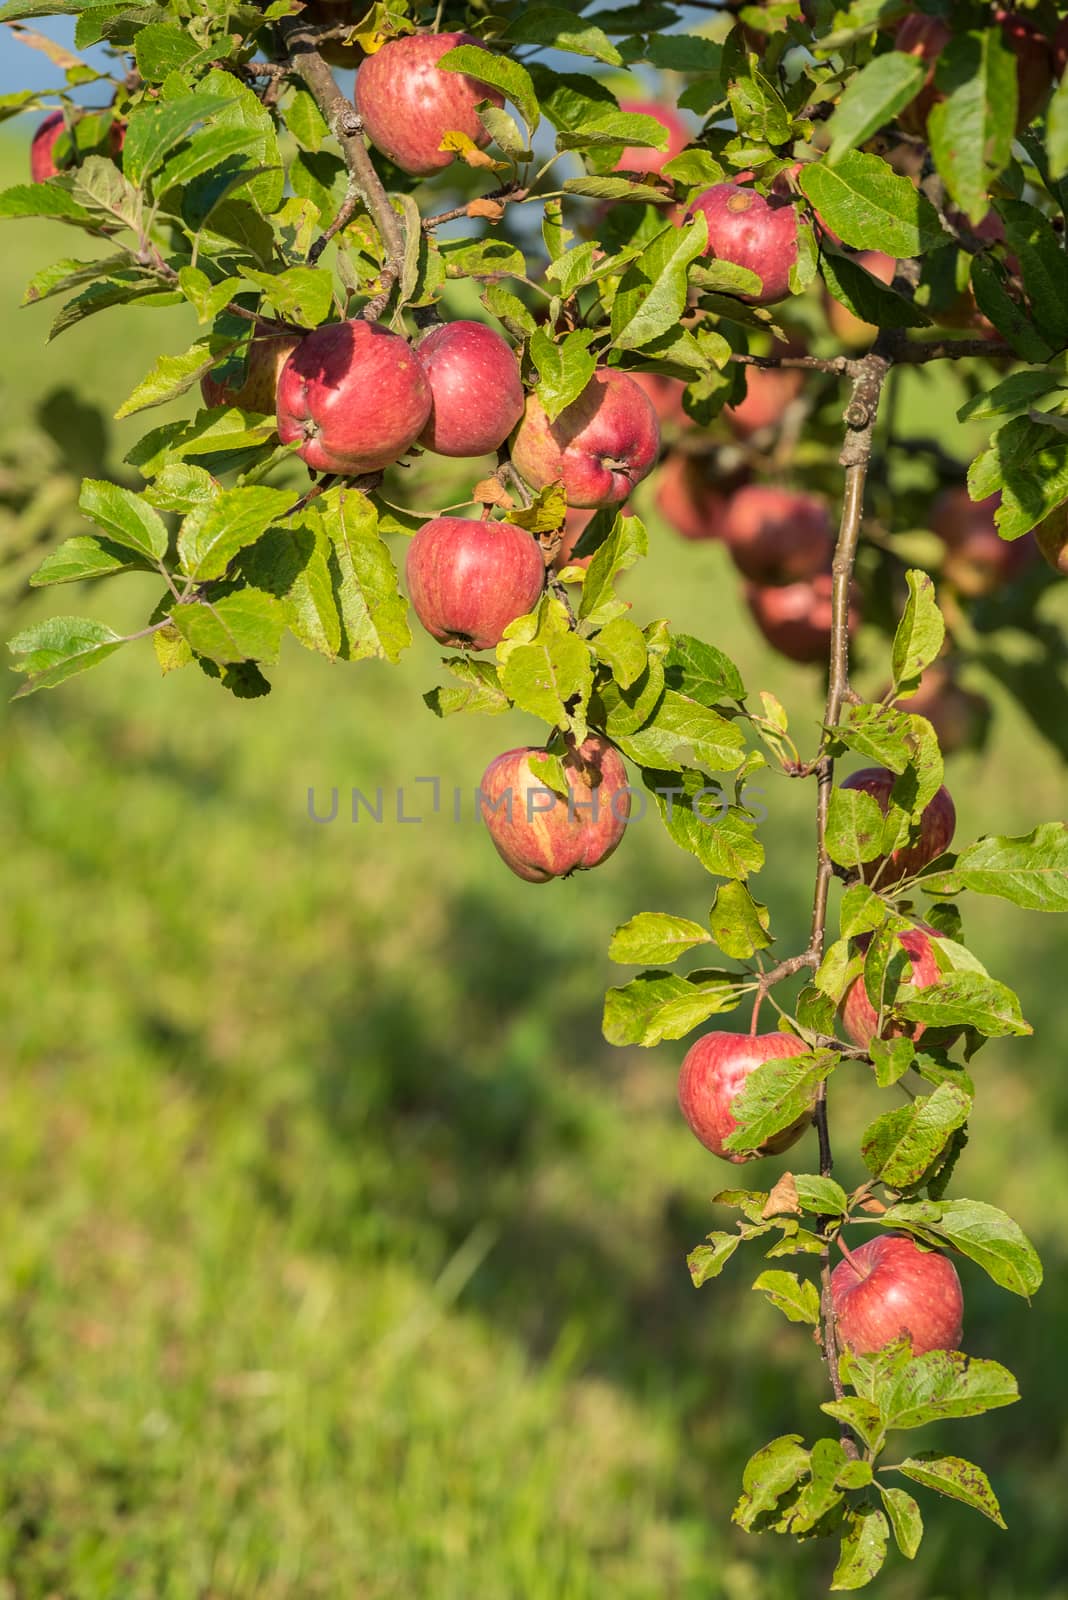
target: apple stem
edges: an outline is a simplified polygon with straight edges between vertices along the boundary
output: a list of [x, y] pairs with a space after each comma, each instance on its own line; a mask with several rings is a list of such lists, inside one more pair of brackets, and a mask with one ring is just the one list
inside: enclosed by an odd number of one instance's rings
[[858, 1278], [862, 1281], [867, 1275], [858, 1264], [854, 1255], [850, 1248], [846, 1244], [840, 1232], [836, 1237], [836, 1242], [844, 1257]]
[[757, 989], [754, 999], [749, 1033], [751, 1037], [755, 1037], [757, 1033], [759, 1015], [763, 1001], [766, 996], [766, 991], [761, 983]]

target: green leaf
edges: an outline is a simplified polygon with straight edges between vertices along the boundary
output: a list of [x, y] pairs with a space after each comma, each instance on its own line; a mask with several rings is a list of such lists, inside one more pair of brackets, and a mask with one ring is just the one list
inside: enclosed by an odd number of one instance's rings
[[927, 135], [934, 161], [952, 198], [973, 224], [981, 221], [989, 208], [989, 187], [1009, 163], [1017, 113], [1017, 61], [999, 26], [977, 31], [955, 31], [938, 60], [936, 84], [945, 97], [933, 106], [928, 117]]
[[665, 191], [647, 183], [633, 182], [622, 177], [585, 176], [580, 178], [567, 178], [561, 186], [565, 192], [604, 200], [629, 201], [662, 205], [665, 199]]
[[1068, 75], [1062, 74], [1056, 85], [1047, 110], [1046, 141], [1051, 178], [1058, 183], [1068, 172]]
[[281, 315], [304, 327], [316, 327], [327, 320], [333, 308], [333, 275], [328, 271], [319, 267], [295, 266], [275, 275], [241, 265], [240, 270], [242, 276], [259, 287], [267, 299]]
[[895, 1004], [895, 1012], [906, 1020], [922, 1022], [929, 1026], [942, 1027], [971, 1026], [988, 1037], [1029, 1035], [1034, 1030], [1022, 1017], [1018, 997], [1003, 984], [977, 972], [966, 970], [947, 973], [936, 983], [912, 994], [902, 991]]
[[483, 291], [482, 300], [488, 311], [501, 322], [509, 333], [518, 340], [523, 340], [534, 334], [537, 326], [534, 317], [518, 296], [496, 283], [492, 283]]
[[216, 68], [201, 81], [200, 88], [214, 98], [213, 128], [218, 131], [243, 128], [247, 136], [247, 148], [250, 158], [258, 170], [255, 175], [242, 176], [241, 193], [259, 212], [270, 215], [280, 206], [283, 197], [285, 178], [273, 117], [254, 91], [227, 72]]
[[236, 347], [236, 340], [226, 344], [215, 338], [209, 338], [198, 342], [180, 355], [160, 355], [151, 370], [114, 414], [117, 421], [141, 411], [166, 403], [188, 391], [207, 373], [227, 350]]
[[609, 534], [595, 554], [586, 575], [579, 607], [579, 618], [593, 626], [603, 625], [625, 609], [614, 601], [614, 578], [621, 572], [629, 569], [648, 552], [648, 537], [644, 525], [638, 518], [619, 514], [615, 519]]
[[623, 752], [645, 767], [673, 770], [683, 761], [714, 772], [734, 771], [744, 759], [745, 737], [736, 725], [714, 711], [671, 690], [666, 690], [659, 700], [651, 719], [633, 734], [619, 734], [617, 741]]
[[844, 1190], [835, 1180], [825, 1177], [803, 1174], [794, 1174], [794, 1181], [798, 1202], [805, 1211], [822, 1216], [844, 1215], [848, 1208], [848, 1200]]
[[791, 1321], [818, 1325], [820, 1313], [820, 1296], [815, 1284], [807, 1279], [802, 1280], [794, 1273], [778, 1270], [766, 1270], [760, 1274], [753, 1284], [753, 1289], [764, 1293], [772, 1304]]
[[1012, 1403], [1019, 1399], [1017, 1382], [1012, 1373], [996, 1362], [969, 1357], [959, 1352], [938, 1350], [915, 1357], [896, 1367], [880, 1386], [877, 1397], [888, 1430], [909, 1429], [947, 1418], [971, 1416]]
[[973, 499], [980, 499], [1002, 489], [1002, 501], [995, 514], [996, 527], [1003, 538], [1016, 539], [1040, 522], [1068, 498], [1068, 435], [1039, 421], [1034, 415], [1016, 418], [997, 429], [989, 448], [978, 455], [968, 472], [968, 489]]
[[687, 1255], [687, 1263], [694, 1286], [698, 1288], [711, 1279], [718, 1276], [743, 1239], [740, 1233], [729, 1234], [720, 1232], [708, 1235], [708, 1243], [698, 1246]]
[[93, 229], [99, 226], [98, 220], [55, 180], [43, 183], [17, 185], [0, 192], [0, 218], [50, 218]]
[[996, 1284], [1027, 1299], [1040, 1288], [1043, 1276], [1041, 1261], [1031, 1242], [1015, 1222], [1003, 1212], [983, 1202], [960, 1199], [896, 1204], [879, 1221], [888, 1226], [899, 1226], [943, 1239], [984, 1269]]
[[827, 126], [827, 133], [831, 137], [826, 159], [833, 165], [847, 151], [863, 144], [915, 98], [924, 81], [928, 64], [914, 56], [892, 51], [872, 60], [850, 80]]
[[222, 577], [236, 553], [257, 540], [271, 525], [285, 514], [293, 504], [292, 492], [260, 486], [230, 488], [210, 501], [198, 504], [185, 517], [178, 535], [178, 551], [183, 570], [189, 577], [201, 581]]
[[289, 629], [304, 647], [335, 660], [340, 648], [340, 621], [334, 596], [330, 565], [330, 543], [314, 513], [298, 523], [270, 529], [242, 554], [241, 574], [251, 586], [270, 592], [283, 602]]
[[212, 323], [236, 292], [241, 291], [242, 285], [239, 279], [227, 277], [220, 282], [214, 282], [199, 268], [187, 266], [180, 269], [178, 274], [179, 286], [196, 311], [199, 322], [203, 325]]
[[699, 970], [686, 976], [656, 971], [642, 973], [623, 987], [610, 989], [606, 992], [602, 1034], [610, 1044], [652, 1046], [666, 1039], [679, 1039], [711, 1017], [735, 1009], [742, 998], [744, 980], [735, 974]]
[[156, 570], [148, 562], [119, 545], [92, 535], [79, 535], [67, 539], [46, 557], [30, 578], [30, 585], [36, 587], [100, 577], [128, 570]]
[[[838, 1439], [823, 1438], [816, 1441], [810, 1454], [810, 1476], [793, 1505], [787, 1509], [779, 1526], [798, 1536], [811, 1532], [844, 1498], [838, 1483], [839, 1476], [848, 1459]], [[788, 1274], [767, 1274], [766, 1276], [791, 1276]], [[805, 1285], [810, 1289], [814, 1290], [814, 1285]]]
[[702, 213], [698, 213], [682, 228], [671, 225], [649, 243], [639, 259], [631, 264], [624, 273], [612, 304], [611, 321], [613, 344], [621, 349], [638, 349], [677, 326], [686, 306], [688, 288], [687, 267], [707, 249], [707, 220]]
[[777, 145], [785, 143], [790, 137], [793, 127], [792, 120], [781, 97], [770, 80], [756, 69], [733, 78], [728, 85], [728, 99], [740, 135], [756, 144]]
[[929, 1451], [880, 1470], [900, 1472], [912, 1480], [945, 1496], [973, 1507], [1002, 1529], [1006, 1528], [997, 1499], [983, 1470], [973, 1463], [958, 1457]]
[[592, 664], [588, 642], [570, 629], [566, 609], [560, 600], [548, 594], [540, 604], [534, 623], [512, 623], [497, 648], [502, 687], [519, 708], [556, 727], [568, 728], [576, 700], [580, 716], [587, 702], [592, 684]]
[[1006, 247], [1018, 256], [1025, 291], [1030, 301], [1039, 333], [1059, 351], [1068, 341], [1068, 266], [1060, 239], [1045, 214], [1036, 207], [1021, 201], [1003, 200], [997, 204], [1005, 226]]
[[[971, 285], [979, 309], [1018, 355], [1025, 361], [1040, 363], [1049, 361], [1054, 349], [1037, 331], [1027, 308], [1020, 304], [1010, 291], [1011, 279], [1005, 267], [985, 253], [973, 257], [971, 265]], [[1045, 513], [1039, 510], [1035, 519], [1040, 520]]]
[[800, 1120], [811, 1110], [819, 1084], [827, 1078], [840, 1059], [836, 1053], [821, 1049], [796, 1056], [770, 1059], [750, 1072], [732, 1103], [731, 1111], [738, 1125], [725, 1141], [727, 1151], [749, 1152], [760, 1148], [776, 1135]]
[[984, 389], [964, 403], [957, 412], [958, 420], [987, 420], [1026, 411], [1038, 400], [1049, 394], [1064, 392], [1055, 374], [1044, 370], [1016, 372], [989, 390]]
[[538, 371], [537, 396], [551, 422], [581, 396], [592, 378], [597, 364], [596, 356], [588, 347], [599, 338], [599, 330], [581, 329], [568, 334], [556, 344], [544, 328], [537, 328], [530, 340], [530, 357]]
[[860, 790], [834, 788], [830, 797], [826, 835], [826, 847], [831, 860], [839, 865], [852, 867], [874, 859], [881, 853], [884, 824], [883, 814], [875, 797]]
[[203, 54], [202, 49], [183, 27], [171, 22], [150, 22], [138, 32], [135, 43], [135, 59], [139, 73], [146, 82], [152, 84], [163, 83], [172, 71], [177, 71]]
[[958, 859], [955, 870], [964, 885], [975, 892], [999, 897], [1026, 909], [1049, 912], [1068, 911], [1068, 823], [1050, 822], [1037, 827], [1024, 837], [986, 837], [966, 848]]
[[640, 113], [610, 112], [606, 111], [597, 115], [596, 120], [583, 122], [578, 128], [563, 131], [558, 135], [557, 148], [563, 150], [632, 146], [667, 151], [668, 131], [658, 118]]
[[609, 948], [609, 959], [621, 964], [639, 964], [671, 962], [697, 945], [710, 942], [710, 934], [696, 922], [666, 913], [649, 912], [638, 914], [615, 930]]
[[[850, 885], [843, 894], [840, 909], [840, 931], [843, 939], [855, 938], [860, 934], [877, 931], [887, 919], [887, 907], [879, 896], [864, 883], [858, 882]], [[839, 791], [843, 793], [860, 793], [863, 791]]]
[[868, 1399], [857, 1396], [848, 1396], [840, 1401], [831, 1401], [821, 1404], [822, 1411], [849, 1426], [868, 1447], [872, 1449], [883, 1433], [882, 1415], [878, 1406]]
[[849, 150], [833, 167], [822, 161], [805, 164], [800, 175], [801, 188], [825, 222], [849, 247], [879, 250], [899, 260], [918, 255], [947, 242], [934, 208], [907, 178], [897, 175], [880, 157]]
[[207, 602], [175, 606], [171, 619], [194, 652], [224, 666], [249, 660], [271, 662], [276, 660], [286, 620], [284, 608], [276, 596], [247, 586]]
[[19, 659], [14, 664], [16, 670], [28, 674], [26, 681], [17, 689], [15, 699], [44, 688], [54, 687], [74, 675], [103, 661], [126, 641], [102, 623], [89, 619], [62, 616], [48, 618], [15, 635], [8, 643], [9, 650]]
[[[219, 98], [213, 93], [198, 93], [174, 99], [146, 99], [129, 116], [123, 151], [123, 170], [132, 183], [139, 184], [160, 165], [166, 154], [182, 140], [194, 126], [218, 114], [221, 108]], [[237, 79], [230, 78], [236, 93]]]
[[516, 106], [532, 135], [540, 122], [540, 113], [532, 79], [524, 66], [510, 58], [494, 54], [472, 45], [461, 45], [445, 53], [437, 63], [438, 68], [448, 71], [459, 71], [496, 88]]
[[919, 1507], [914, 1499], [904, 1490], [894, 1487], [889, 1488], [881, 1484], [877, 1485], [887, 1517], [899, 1550], [908, 1559], [914, 1559], [923, 1537], [923, 1523]]
[[78, 507], [115, 542], [137, 552], [154, 563], [160, 561], [166, 553], [168, 545], [167, 529], [161, 517], [141, 496], [110, 482], [87, 479], [83, 482]]
[[72, 190], [75, 200], [88, 210], [96, 213], [105, 219], [116, 221], [138, 234], [142, 226], [142, 201], [139, 192], [110, 159], [90, 154], [76, 171]]
[[887, 1520], [882, 1511], [868, 1503], [863, 1503], [847, 1513], [847, 1531], [842, 1537], [839, 1560], [833, 1574], [831, 1585], [831, 1592], [855, 1590], [866, 1586], [880, 1571], [885, 1561], [889, 1536]]
[[406, 602], [399, 593], [397, 575], [390, 552], [380, 536], [376, 510], [365, 494], [350, 488], [334, 488], [317, 502], [324, 526], [333, 546], [331, 565], [336, 600], [342, 623], [341, 657], [349, 661], [381, 656], [394, 663], [411, 641]]
[[718, 887], [709, 920], [712, 938], [723, 953], [732, 959], [743, 961], [750, 960], [756, 951], [768, 948], [773, 941], [769, 933], [770, 915], [768, 907], [756, 901], [744, 883], [734, 880]]
[[640, 628], [628, 617], [621, 616], [613, 619], [595, 636], [593, 642], [597, 657], [609, 666], [616, 681], [625, 689], [633, 685], [645, 670], [648, 662], [648, 649], [646, 639]]
[[745, 698], [745, 687], [737, 668], [729, 658], [713, 646], [686, 634], [672, 635], [671, 647], [664, 663], [666, 685], [710, 708], [725, 697], [740, 702]]
[[924, 327], [930, 324], [930, 318], [913, 302], [908, 300], [891, 287], [884, 284], [857, 261], [826, 247], [820, 257], [822, 274], [831, 294], [861, 320], [879, 327], [894, 328]]
[[732, 1521], [748, 1531], [754, 1531], [776, 1510], [780, 1501], [794, 1489], [809, 1469], [810, 1453], [804, 1448], [799, 1435], [779, 1436], [759, 1450], [749, 1459], [743, 1473], [743, 1492], [732, 1514]]
[[521, 251], [506, 240], [487, 237], [479, 240], [463, 239], [441, 241], [440, 248], [448, 277], [525, 276], [526, 262]]
[[952, 1134], [966, 1122], [971, 1110], [971, 1098], [953, 1085], [944, 1083], [928, 1096], [920, 1096], [910, 1103], [882, 1115], [869, 1125], [862, 1138], [861, 1153], [870, 1173], [891, 1188], [902, 1189], [918, 1183], [944, 1150]]
[[915, 1047], [910, 1039], [904, 1036], [887, 1040], [872, 1038], [868, 1047], [872, 1059], [877, 1086], [885, 1088], [897, 1082], [913, 1064], [915, 1057]]
[[423, 696], [425, 702], [434, 714], [441, 717], [468, 711], [497, 714], [511, 709], [509, 699], [500, 686], [498, 669], [495, 663], [462, 657], [443, 658], [443, 663], [458, 680], [460, 684], [442, 686], [430, 691]]
[[892, 667], [895, 687], [916, 682], [926, 667], [939, 655], [945, 636], [945, 625], [936, 601], [933, 579], [922, 570], [912, 569], [906, 575], [909, 591], [909, 598], [895, 634], [892, 650]]

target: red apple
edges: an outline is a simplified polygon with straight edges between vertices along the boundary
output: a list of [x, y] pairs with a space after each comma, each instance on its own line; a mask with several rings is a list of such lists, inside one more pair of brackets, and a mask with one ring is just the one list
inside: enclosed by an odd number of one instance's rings
[[806, 1054], [809, 1047], [795, 1035], [778, 1032], [756, 1036], [725, 1032], [711, 1032], [699, 1038], [684, 1057], [678, 1083], [678, 1100], [681, 1111], [693, 1133], [706, 1148], [726, 1160], [739, 1165], [765, 1155], [778, 1154], [795, 1144], [811, 1122], [812, 1106], [797, 1121], [759, 1147], [749, 1151], [727, 1151], [724, 1142], [739, 1127], [730, 1107], [752, 1071], [766, 1061]]
[[528, 397], [523, 418], [512, 442], [512, 461], [524, 478], [537, 490], [562, 480], [568, 504], [582, 508], [621, 505], [657, 462], [660, 446], [660, 431], [653, 405], [641, 388], [628, 375], [612, 369], [598, 369], [582, 394], [551, 423], [535, 394]]
[[[862, 974], [848, 987], [840, 1008], [843, 1025], [849, 1038], [865, 1050], [877, 1033], [885, 1040], [906, 1036], [918, 1042], [927, 1026], [920, 1022], [884, 1022], [882, 1029], [878, 1029], [878, 1014], [868, 995]], [[911, 974], [904, 980], [917, 988], [926, 988], [939, 981], [941, 975], [931, 942], [937, 935], [931, 930], [910, 929], [895, 936], [911, 964]], [[871, 936], [865, 936], [857, 941], [861, 949], [867, 949]]]
[[656, 498], [657, 509], [674, 530], [689, 540], [707, 540], [722, 538], [727, 502], [725, 495], [706, 474], [707, 463], [704, 458], [678, 453], [669, 453], [662, 463], [658, 474]]
[[352, 476], [375, 471], [397, 460], [415, 441], [431, 415], [431, 390], [420, 359], [404, 339], [379, 325], [356, 319], [322, 326], [304, 338], [286, 361], [279, 378], [277, 400], [278, 431], [282, 443], [303, 440], [299, 455], [313, 470]]
[[546, 753], [531, 746], [508, 751], [492, 762], [483, 775], [480, 790], [482, 815], [498, 853], [516, 875], [529, 882], [541, 883], [595, 867], [615, 851], [625, 832], [631, 804], [624, 762], [611, 744], [594, 734], [562, 759], [570, 797], [555, 794], [530, 768], [530, 757]]
[[784, 413], [803, 391], [804, 375], [801, 369], [746, 367], [746, 394], [738, 404], [724, 409], [723, 416], [737, 437], [746, 439], [780, 424]]
[[[31, 142], [30, 159], [31, 180], [36, 183], [45, 181], [57, 175], [61, 168], [57, 165], [54, 154], [55, 146], [67, 130], [64, 112], [58, 111], [45, 117], [38, 127]], [[113, 159], [117, 159], [125, 145], [126, 125], [122, 119], [114, 119], [108, 129], [108, 151]], [[72, 165], [72, 155], [63, 160], [63, 171]]]
[[667, 150], [661, 151], [648, 147], [626, 146], [613, 170], [637, 173], [659, 173], [663, 166], [681, 152], [692, 141], [690, 130], [674, 108], [651, 101], [623, 99], [619, 101], [620, 110], [626, 113], [655, 117], [668, 132]]
[[686, 386], [683, 381], [660, 374], [646, 371], [636, 371], [627, 374], [646, 394], [651, 401], [660, 423], [681, 430], [693, 429], [694, 424], [683, 408], [683, 397]]
[[727, 502], [721, 533], [740, 572], [754, 583], [785, 584], [813, 578], [828, 568], [833, 552], [834, 536], [827, 502], [816, 496], [767, 484], [753, 484], [739, 489]]
[[967, 598], [975, 598], [989, 594], [1013, 581], [1034, 556], [1033, 542], [1025, 539], [1010, 541], [1000, 538], [993, 516], [1000, 503], [1000, 493], [978, 502], [972, 501], [966, 488], [959, 486], [945, 490], [935, 504], [931, 518], [931, 528], [945, 542], [946, 554], [942, 568], [942, 576]]
[[[810, 580], [778, 587], [746, 584], [745, 596], [757, 626], [774, 649], [789, 659], [802, 663], [827, 662], [832, 626], [832, 576], [828, 573], [820, 573]], [[860, 622], [859, 592], [851, 585], [848, 624], [851, 636]]]
[[521, 418], [525, 400], [517, 358], [510, 344], [498, 332], [477, 321], [456, 321], [431, 329], [415, 346], [430, 385], [432, 400], [431, 417], [419, 437], [419, 443], [438, 454], [450, 457], [475, 457], [497, 450]]
[[1047, 515], [1035, 530], [1035, 541], [1044, 559], [1053, 570], [1062, 575], [1068, 575], [1068, 507], [1061, 505]]
[[958, 1350], [962, 1335], [963, 1300], [958, 1274], [947, 1256], [921, 1248], [911, 1237], [887, 1232], [852, 1250], [831, 1274], [831, 1293], [840, 1341], [857, 1355], [876, 1352], [903, 1335], [909, 1335], [914, 1357], [935, 1350]]
[[[826, 299], [826, 311], [831, 330], [840, 342], [853, 349], [866, 348], [873, 343], [879, 331], [877, 327], [858, 317], [844, 305], [827, 294]], [[897, 267], [896, 259], [876, 251], [864, 251], [855, 256], [855, 261], [880, 282], [888, 286], [892, 283]]]
[[416, 34], [392, 39], [363, 62], [357, 75], [355, 101], [368, 137], [393, 163], [412, 175], [427, 176], [452, 164], [457, 152], [440, 148], [446, 132], [462, 132], [482, 149], [490, 142], [490, 135], [475, 112], [477, 104], [486, 100], [503, 107], [503, 97], [496, 89], [468, 75], [440, 69], [436, 64], [444, 54], [461, 45], [485, 46], [483, 41], [463, 31], [438, 34]]
[[290, 355], [301, 343], [301, 335], [280, 331], [277, 335], [257, 335], [249, 346], [245, 379], [239, 383], [223, 381], [210, 373], [202, 377], [200, 385], [204, 404], [210, 408], [226, 405], [261, 414], [270, 414], [276, 411], [278, 381], [283, 368]]
[[59, 170], [53, 156], [54, 147], [66, 129], [64, 112], [58, 111], [46, 116], [39, 125], [31, 141], [30, 156], [31, 180], [36, 183], [45, 181], [57, 175]]
[[412, 604], [423, 626], [439, 643], [478, 651], [495, 647], [509, 623], [533, 610], [544, 588], [545, 568], [540, 546], [525, 529], [503, 521], [477, 521], [443, 515], [423, 524], [410, 541], [406, 563], [407, 583]]
[[[953, 837], [956, 821], [955, 806], [949, 793], [943, 784], [924, 809], [919, 824], [913, 826], [914, 839], [885, 856], [863, 864], [862, 875], [869, 883], [877, 878], [881, 887], [885, 888], [913, 875], [947, 851]], [[874, 797], [885, 817], [889, 808], [891, 791], [898, 780], [894, 773], [882, 767], [860, 769], [842, 781], [841, 788], [864, 792]]]
[[702, 211], [708, 221], [708, 245], [705, 254], [750, 269], [761, 279], [762, 287], [758, 294], [741, 293], [736, 297], [748, 303], [763, 306], [783, 300], [790, 294], [790, 269], [798, 260], [797, 218], [793, 203], [775, 193], [766, 199], [754, 189], [735, 182], [725, 182], [711, 186], [694, 200], [686, 216]]

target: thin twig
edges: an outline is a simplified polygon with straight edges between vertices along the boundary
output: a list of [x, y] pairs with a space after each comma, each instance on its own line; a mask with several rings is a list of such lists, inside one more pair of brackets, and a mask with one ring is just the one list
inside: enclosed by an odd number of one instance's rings
[[[475, 197], [475, 201], [491, 201], [505, 207], [508, 203], [523, 201], [530, 191], [522, 186], [509, 185], [483, 195]], [[424, 232], [430, 232], [442, 224], [470, 215], [469, 207], [474, 202], [469, 202], [423, 219], [421, 226]]]

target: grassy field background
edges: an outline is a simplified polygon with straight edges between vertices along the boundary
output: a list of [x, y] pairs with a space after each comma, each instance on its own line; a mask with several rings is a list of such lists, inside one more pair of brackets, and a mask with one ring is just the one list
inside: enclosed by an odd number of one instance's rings
[[[61, 690], [2, 708], [0, 1030], [0, 1598], [8, 1600], [231, 1600], [358, 1596], [363, 1600], [799, 1600], [824, 1590], [832, 1554], [738, 1535], [728, 1521], [746, 1454], [775, 1433], [817, 1429], [820, 1367], [804, 1336], [749, 1291], [744, 1264], [697, 1294], [683, 1256], [716, 1221], [708, 1201], [725, 1171], [693, 1141], [673, 1105], [681, 1043], [649, 1052], [611, 1050], [598, 1033], [610, 930], [640, 908], [705, 916], [712, 886], [653, 824], [634, 828], [610, 865], [582, 878], [536, 890], [507, 875], [480, 828], [436, 817], [416, 827], [344, 821], [347, 789], [402, 786], [427, 773], [472, 791], [488, 759], [535, 731], [523, 717], [436, 722], [419, 697], [438, 680], [437, 650], [421, 638], [399, 668], [330, 666], [292, 648], [267, 700], [237, 703], [193, 668], [161, 681], [147, 640]], [[1067, 1181], [1063, 925], [987, 901], [968, 914], [976, 948], [994, 972], [1019, 990], [1036, 1039], [991, 1044], [976, 1063], [981, 1098], [956, 1188], [1011, 1209], [1044, 1250], [1048, 1284], [1032, 1311], [964, 1265], [967, 1349], [1008, 1360], [1023, 1380], [1020, 1406], [919, 1439], [987, 1463], [1011, 1527], [1006, 1536], [944, 1501], [929, 1506], [929, 1537], [913, 1567], [894, 1557], [878, 1590], [885, 1600], [1062, 1600], [1068, 1593], [1063, 1491], [1068, 1454], [1059, 1340], [1068, 1310], [1061, 1206]], [[70, 246], [56, 230], [10, 224], [0, 268], [5, 344], [0, 445], [11, 446], [47, 396], [65, 385], [109, 416], [161, 349], [182, 350], [190, 332], [178, 313], [106, 313], [45, 346], [51, 307], [15, 312], [26, 278]], [[819, 674], [769, 658], [743, 610], [719, 548], [686, 548], [653, 520], [653, 556], [628, 584], [637, 612], [710, 636], [788, 704], [808, 736], [818, 718]], [[1060, 758], [986, 681], [999, 709], [990, 749], [950, 763], [963, 840], [1064, 814]], [[769, 777], [768, 868], [757, 884], [788, 946], [803, 933], [810, 889], [810, 794]], [[34, 595], [3, 615], [7, 632], [51, 610], [93, 614], [135, 628], [154, 592], [136, 580]], [[876, 1105], [866, 1085], [841, 1073], [832, 1096], [836, 1141], [846, 1153]], [[923, 432], [948, 415], [952, 395], [918, 379], [900, 413]], [[342, 789], [342, 818], [317, 827], [305, 813], [308, 787]], [[111, 467], [136, 435], [138, 420], [111, 428]], [[22, 150], [12, 139], [0, 151], [5, 182], [17, 176]]]

